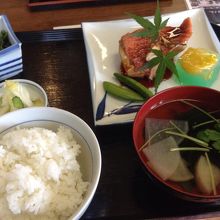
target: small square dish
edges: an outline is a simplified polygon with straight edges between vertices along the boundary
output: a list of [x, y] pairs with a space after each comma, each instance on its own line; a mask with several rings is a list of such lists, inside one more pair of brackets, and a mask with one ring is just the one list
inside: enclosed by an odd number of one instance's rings
[[0, 33], [4, 32], [7, 33], [7, 37], [10, 44], [6, 47], [0, 50], [0, 81], [11, 77], [16, 75], [21, 72], [22, 72], [23, 68], [22, 60], [22, 56], [21, 43], [16, 36], [9, 22], [9, 21], [5, 15], [0, 15]]
[[[82, 23], [83, 34], [85, 43], [90, 80], [93, 106], [94, 121], [95, 125], [104, 125], [125, 123], [132, 122], [138, 110], [142, 104], [123, 102], [125, 101], [118, 100], [106, 94], [103, 88], [103, 81], [109, 81], [115, 83], [117, 83], [112, 74], [120, 71], [121, 60], [119, 54], [119, 41], [122, 36], [139, 28], [140, 26], [132, 19], [126, 19], [124, 20], [119, 20], [99, 22], [88, 22]], [[218, 39], [208, 20], [206, 15], [203, 9], [193, 9], [190, 10], [169, 14], [162, 16], [163, 20], [169, 17], [168, 26], [179, 26], [185, 18], [190, 17], [192, 21], [193, 33], [186, 47], [203, 47], [220, 53], [220, 44]], [[157, 90], [159, 91], [179, 85], [175, 79], [172, 76], [171, 78], [162, 82]], [[220, 75], [212, 86], [212, 88], [219, 90]], [[152, 21], [153, 17], [147, 17]]]

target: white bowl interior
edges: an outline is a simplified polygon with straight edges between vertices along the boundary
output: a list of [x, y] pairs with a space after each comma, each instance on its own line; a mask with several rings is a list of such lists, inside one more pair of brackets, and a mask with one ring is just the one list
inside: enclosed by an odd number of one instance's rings
[[27, 108], [8, 113], [0, 117], [0, 136], [8, 132], [18, 126], [21, 128], [24, 127], [41, 127], [50, 129], [54, 130], [61, 125], [67, 126], [71, 129], [74, 136], [78, 142], [82, 146], [81, 153], [78, 159], [81, 169], [83, 176], [83, 181], [89, 181], [90, 183], [89, 187], [85, 196], [84, 200], [75, 213], [68, 219], [79, 219], [83, 214], [90, 203], [97, 187], [100, 175], [101, 169], [101, 154], [98, 142], [93, 132], [85, 122], [76, 116], [70, 113], [60, 109], [49, 107], [35, 107], [31, 108]]

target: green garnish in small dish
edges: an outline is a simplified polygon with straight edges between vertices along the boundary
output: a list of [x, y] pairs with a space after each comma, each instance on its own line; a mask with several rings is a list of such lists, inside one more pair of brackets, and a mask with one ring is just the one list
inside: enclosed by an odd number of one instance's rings
[[24, 105], [22, 101], [18, 96], [14, 96], [12, 99], [13, 106], [18, 109], [24, 108]]
[[11, 45], [10, 40], [9, 42], [8, 32], [3, 30], [0, 32], [0, 50], [2, 50], [6, 48]]

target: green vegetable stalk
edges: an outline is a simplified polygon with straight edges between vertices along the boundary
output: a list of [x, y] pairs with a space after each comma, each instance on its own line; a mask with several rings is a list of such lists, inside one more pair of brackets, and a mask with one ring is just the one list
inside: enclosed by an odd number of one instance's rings
[[114, 73], [114, 76], [122, 83], [126, 86], [132, 89], [138, 93], [142, 96], [147, 99], [148, 98], [154, 95], [153, 94], [153, 93], [143, 85], [137, 81], [129, 77], [125, 76], [122, 74], [118, 73]]
[[130, 101], [143, 102], [145, 99], [139, 94], [131, 90], [131, 89], [119, 86], [110, 82], [105, 81], [104, 83], [103, 81], [103, 86], [106, 92], [115, 97], [118, 98]]

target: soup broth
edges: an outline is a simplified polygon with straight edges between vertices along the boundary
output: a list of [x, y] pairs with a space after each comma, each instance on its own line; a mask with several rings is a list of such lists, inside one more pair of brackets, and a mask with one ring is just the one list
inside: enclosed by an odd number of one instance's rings
[[[151, 137], [143, 137], [146, 141], [140, 149], [140, 153], [145, 155], [148, 168], [153, 170], [153, 174], [164, 180], [169, 184], [178, 189], [188, 191], [186, 192], [205, 195], [213, 195], [220, 194], [220, 119], [220, 111], [216, 107], [214, 102], [213, 105], [209, 103], [186, 99], [182, 99], [163, 103], [153, 108], [148, 115], [147, 120], [152, 119], [167, 120], [171, 122], [171, 126], [167, 127], [166, 129], [158, 127], [158, 130], [151, 134]], [[183, 172], [177, 169], [174, 174], [175, 178], [171, 176], [169, 178], [165, 179], [158, 174], [161, 170], [157, 171], [158, 167], [155, 169], [154, 163], [160, 163], [164, 159], [160, 157], [160, 161], [155, 161], [154, 156], [160, 154], [159, 152], [151, 153], [155, 150], [150, 148], [157, 146], [160, 152], [160, 145], [159, 139], [156, 146], [154, 139], [163, 132], [166, 133], [166, 137], [170, 137], [174, 138], [177, 136], [181, 136], [181, 141], [177, 143], [177, 146], [171, 147], [167, 150], [168, 158], [171, 153], [173, 158], [172, 152], [178, 152], [180, 159], [176, 162], [179, 164], [183, 164], [185, 171]], [[186, 121], [188, 124], [188, 130], [184, 131], [175, 125], [176, 121]], [[181, 178], [175, 181], [177, 176], [185, 175], [187, 171], [188, 177], [192, 174], [191, 178], [184, 178], [180, 182]], [[161, 157], [165, 157], [166, 152], [160, 155]], [[161, 147], [164, 152], [164, 141]], [[163, 165], [164, 170], [166, 166], [166, 161]]]

